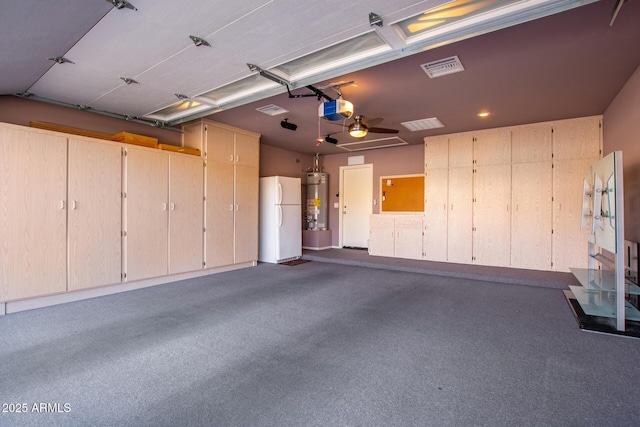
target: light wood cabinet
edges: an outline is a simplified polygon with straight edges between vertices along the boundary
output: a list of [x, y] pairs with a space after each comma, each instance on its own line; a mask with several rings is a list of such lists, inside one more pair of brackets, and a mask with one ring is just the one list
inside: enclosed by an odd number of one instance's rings
[[552, 222], [552, 166], [551, 161], [543, 162], [518, 163], [512, 165], [512, 204], [511, 227], [511, 267], [541, 270], [551, 270]]
[[447, 260], [450, 262], [461, 263], [471, 263], [473, 254], [472, 247], [473, 233], [472, 235], [473, 219], [473, 170], [470, 166], [465, 168], [452, 168], [448, 170], [448, 181], [449, 185], [448, 198], [447, 246]]
[[118, 283], [122, 280], [122, 213], [122, 149], [119, 145], [83, 138], [69, 138], [68, 145], [68, 290], [74, 290]]
[[602, 148], [601, 141], [601, 116], [593, 116], [575, 119], [558, 121], [552, 123], [553, 131], [553, 156], [555, 161], [579, 159], [596, 159], [600, 157]]
[[501, 165], [481, 166], [476, 167], [474, 175], [473, 238], [473, 262], [481, 265], [506, 266], [510, 264], [511, 177], [511, 164], [499, 164]]
[[394, 256], [395, 234], [395, 217], [391, 215], [371, 215], [370, 222], [370, 233], [368, 251], [370, 255], [377, 256], [383, 256], [392, 257]]
[[395, 222], [395, 231], [394, 254], [397, 257], [411, 259], [423, 259], [422, 245], [423, 241], [423, 220], [422, 216], [397, 216]]
[[471, 167], [473, 164], [473, 134], [469, 133], [464, 133], [458, 134], [449, 135], [448, 142], [449, 160], [448, 165], [450, 168], [467, 167]]
[[66, 291], [66, 228], [67, 206], [66, 190], [67, 142], [66, 137], [47, 132], [31, 131], [23, 127], [1, 124], [0, 130], [0, 302], [62, 292]]
[[203, 269], [203, 247], [204, 205], [203, 198], [204, 192], [203, 161], [200, 157], [170, 154], [169, 159], [169, 273], [173, 274]]
[[10, 301], [122, 283], [123, 279], [132, 281], [203, 269], [203, 158], [54, 132], [0, 123], [0, 236], [0, 301]]
[[552, 159], [552, 124], [548, 122], [542, 123], [513, 127], [512, 132], [512, 163], [550, 162]]
[[422, 259], [422, 240], [423, 216], [407, 215], [384, 215], [371, 215], [370, 221], [369, 254], [376, 256], [381, 256], [405, 258], [410, 259]]
[[553, 167], [553, 231], [552, 238], [553, 270], [568, 272], [570, 268], [588, 268], [588, 250], [585, 241], [587, 237], [586, 231], [580, 229], [582, 213], [582, 204], [583, 182], [586, 170], [599, 159], [593, 158], [591, 159], [582, 159], [555, 161]]
[[429, 169], [426, 171], [425, 188], [425, 206], [423, 246], [423, 255], [425, 260], [440, 261], [447, 261], [447, 248], [448, 212], [447, 208], [448, 204], [448, 174], [450, 172], [446, 169]]
[[511, 164], [511, 130], [508, 128], [501, 128], [499, 129], [493, 129], [474, 132], [473, 152], [474, 164], [478, 166], [483, 165], [500, 165]]
[[184, 126], [183, 145], [201, 149], [206, 158], [205, 191], [206, 195], [205, 212], [205, 268], [219, 267], [250, 262], [257, 262], [258, 254], [258, 211], [259, 181], [259, 134], [254, 133], [206, 120], [200, 121]]
[[[256, 261], [258, 256], [258, 238], [259, 204], [258, 205], [259, 194], [259, 175], [257, 166], [247, 166], [238, 164], [235, 168], [235, 192], [234, 229], [234, 264], [243, 263]], [[257, 151], [257, 139], [255, 145]]]
[[161, 276], [168, 274], [168, 211], [169, 207], [168, 192], [168, 154], [151, 149], [135, 148], [126, 148], [126, 155], [126, 239], [126, 279], [131, 281]]
[[449, 146], [448, 136], [437, 136], [425, 138], [425, 170], [448, 168]]
[[[580, 228], [582, 181], [585, 169], [600, 157], [602, 141], [601, 116], [580, 118], [425, 138], [425, 210], [423, 248], [425, 259], [444, 261], [548, 270], [567, 271], [569, 267], [582, 267], [586, 258], [584, 240]], [[445, 170], [443, 159], [448, 151], [448, 162]], [[439, 205], [447, 205], [446, 214], [439, 209]], [[441, 186], [447, 187], [446, 195], [437, 188]], [[446, 247], [446, 257], [441, 256]]]

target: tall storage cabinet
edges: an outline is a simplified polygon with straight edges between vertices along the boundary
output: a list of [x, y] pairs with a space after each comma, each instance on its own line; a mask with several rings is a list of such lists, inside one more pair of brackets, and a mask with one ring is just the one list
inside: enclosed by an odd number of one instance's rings
[[448, 138], [449, 152], [448, 188], [447, 223], [447, 261], [458, 263], [471, 263], [473, 255], [473, 141], [472, 134], [464, 134], [452, 135]]
[[126, 163], [126, 273], [128, 281], [198, 270], [203, 268], [203, 160], [199, 157], [177, 154], [170, 154], [157, 150], [141, 148], [127, 148]]
[[171, 154], [169, 158], [169, 273], [173, 274], [199, 270], [203, 268], [203, 246], [204, 207], [203, 203], [204, 185], [203, 176], [204, 170], [202, 157]]
[[[442, 261], [545, 270], [568, 271], [570, 267], [584, 267], [587, 258], [583, 233], [580, 229], [582, 182], [584, 171], [600, 157], [602, 140], [600, 115], [589, 117], [425, 138], [425, 208], [424, 259]], [[448, 147], [447, 177], [444, 176], [445, 143]], [[444, 230], [446, 230], [446, 260], [442, 257]], [[444, 216], [438, 207], [446, 203], [447, 211]]]
[[585, 171], [600, 158], [602, 142], [600, 117], [588, 117], [578, 119], [554, 122], [552, 139], [553, 143], [553, 228], [552, 249], [554, 258], [553, 263], [553, 270], [566, 271], [570, 268], [577, 267], [586, 268], [589, 253], [584, 243], [585, 232], [580, 230], [582, 199], [582, 185]]
[[121, 282], [122, 264], [122, 242], [121, 238], [122, 224], [122, 148], [112, 143], [103, 143], [83, 138], [69, 138], [68, 154], [68, 290], [74, 290], [117, 283]]
[[126, 155], [126, 254], [125, 271], [127, 280], [131, 281], [161, 276], [168, 274], [168, 158], [167, 154], [153, 149], [135, 148], [126, 148]]
[[510, 129], [494, 129], [474, 132], [474, 170], [473, 243], [473, 261], [479, 264], [497, 266], [509, 265], [511, 245], [510, 239], [511, 219], [511, 133]]
[[511, 267], [541, 270], [549, 270], [552, 265], [552, 166], [552, 127], [550, 122], [517, 127], [512, 130], [512, 205], [511, 228]]
[[66, 191], [67, 141], [65, 137], [45, 132], [31, 131], [18, 126], [2, 125], [0, 129], [0, 245], [0, 301], [12, 300], [66, 291], [66, 230], [67, 204]]
[[212, 268], [247, 263], [256, 263], [258, 258], [258, 206], [259, 184], [259, 134], [254, 133], [206, 120], [201, 121], [183, 126], [183, 146], [200, 149], [206, 158], [205, 197], [205, 268]]
[[428, 260], [447, 261], [447, 234], [448, 219], [447, 215], [448, 205], [448, 157], [449, 153], [448, 136], [442, 137], [433, 137], [425, 141], [425, 200], [423, 242], [423, 257]]

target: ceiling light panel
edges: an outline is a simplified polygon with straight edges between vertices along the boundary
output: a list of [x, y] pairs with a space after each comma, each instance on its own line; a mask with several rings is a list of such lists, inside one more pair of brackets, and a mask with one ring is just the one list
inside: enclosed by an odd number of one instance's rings
[[413, 132], [426, 130], [444, 127], [444, 124], [437, 118], [433, 117], [433, 118], [422, 119], [413, 121], [405, 122], [401, 123], [404, 127]]

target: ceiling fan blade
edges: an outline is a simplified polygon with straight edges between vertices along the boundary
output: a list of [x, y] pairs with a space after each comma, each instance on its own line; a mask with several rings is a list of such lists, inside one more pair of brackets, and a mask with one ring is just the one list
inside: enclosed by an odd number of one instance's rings
[[395, 129], [384, 128], [370, 127], [369, 126], [368, 131], [371, 133], [380, 133], [395, 134], [399, 133], [399, 131]]
[[383, 118], [374, 118], [372, 119], [362, 120], [362, 123], [369, 128], [378, 124], [383, 121]]

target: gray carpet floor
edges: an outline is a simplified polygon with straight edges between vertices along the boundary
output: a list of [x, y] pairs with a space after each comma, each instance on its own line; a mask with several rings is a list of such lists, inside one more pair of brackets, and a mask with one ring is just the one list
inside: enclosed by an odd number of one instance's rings
[[[0, 426], [452, 426], [628, 426], [640, 424], [637, 387], [640, 381], [640, 340], [580, 331], [560, 289], [478, 281], [404, 271], [369, 268], [314, 261], [294, 266], [261, 264], [257, 267], [0, 317]], [[7, 412], [17, 405], [25, 404], [26, 413]], [[37, 412], [40, 403], [48, 403], [50, 412]]]

